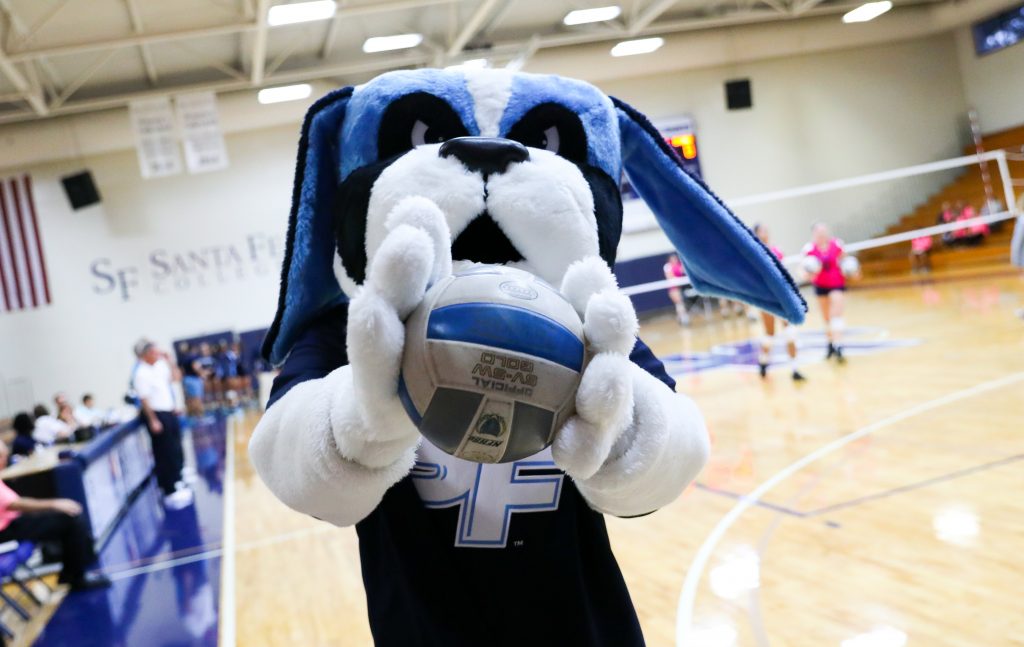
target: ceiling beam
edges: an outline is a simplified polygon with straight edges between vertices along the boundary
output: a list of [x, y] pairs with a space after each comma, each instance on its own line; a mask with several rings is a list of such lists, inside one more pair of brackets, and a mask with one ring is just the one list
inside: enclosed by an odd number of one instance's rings
[[[230, 23], [205, 27], [141, 34], [112, 39], [102, 39], [37, 48], [19, 49], [7, 53], [11, 62], [22, 62], [45, 57], [75, 55], [87, 52], [132, 47], [141, 45], [210, 37], [257, 31], [260, 27], [259, 17], [266, 21], [266, 11], [268, 3], [264, 0], [260, 0], [257, 4], [263, 6], [263, 11], [257, 10], [256, 20]], [[336, 15], [340, 20], [356, 17], [458, 2], [460, 0], [391, 0], [391, 1], [341, 8]], [[5, 7], [10, 0], [0, 0], [0, 7]]]
[[513, 0], [508, 0], [495, 12], [481, 29], [479, 33], [486, 36], [494, 31], [505, 19], [508, 16], [515, 4]]
[[233, 34], [256, 29], [257, 23], [232, 23], [207, 27], [135, 35], [121, 38], [80, 42], [35, 49], [28, 49], [12, 52], [8, 55], [12, 61], [19, 62], [46, 57], [75, 55], [87, 52], [133, 47], [141, 45]]
[[[780, 13], [772, 9], [755, 10], [719, 16], [686, 18], [655, 23], [636, 33], [621, 29], [610, 31], [569, 32], [549, 34], [540, 37], [538, 49], [543, 49], [614, 41], [623, 37], [663, 35], [765, 22], [773, 22], [844, 13], [861, 5], [863, 0], [855, 0], [816, 6], [797, 17], [788, 12]], [[523, 45], [522, 40], [495, 42], [488, 51], [490, 55], [514, 57]], [[896, 6], [903, 7], [923, 5], [939, 5], [935, 0], [903, 0]]]
[[[141, 44], [139, 47], [139, 51], [143, 64], [148, 82], [152, 85], [156, 84], [158, 80], [158, 75], [153, 62], [147, 45]], [[133, 32], [138, 35], [144, 33], [144, 28], [135, 0], [124, 0], [127, 8], [132, 26]]]
[[528, 61], [536, 52], [539, 49], [541, 37], [536, 33], [513, 57], [506, 65], [505, 68], [514, 72], [521, 71]]
[[[28, 35], [32, 32], [14, 11], [11, 5], [11, 0], [0, 0], [0, 8], [7, 14], [10, 28], [23, 44], [28, 39]], [[55, 87], [63, 86], [63, 81], [61, 76], [50, 62], [41, 58], [38, 62], [49, 79], [49, 84]], [[50, 16], [51, 17], [57, 13], [53, 12]]]
[[795, 16], [799, 16], [804, 14], [811, 9], [819, 5], [823, 0], [794, 0], [791, 4], [791, 13]]
[[403, 11], [444, 4], [454, 4], [462, 0], [390, 0], [392, 1], [367, 3], [362, 5], [341, 7], [336, 13], [336, 17], [346, 19], [361, 16], [397, 11]]
[[459, 55], [465, 47], [476, 35], [480, 29], [493, 13], [505, 0], [483, 0], [456, 36], [445, 53], [446, 59], [451, 59]]
[[100, 57], [76, 79], [66, 86], [54, 100], [51, 108], [56, 109], [65, 104], [70, 97], [101, 69], [103, 68], [112, 57], [118, 53], [118, 50], [110, 50]]
[[264, 80], [268, 34], [268, 16], [269, 0], [258, 0], [256, 20], [257, 24], [253, 40], [253, 46], [250, 64], [251, 70], [250, 78], [253, 85], [257, 86], [262, 84]]
[[651, 24], [666, 11], [679, 1], [677, 0], [653, 0], [650, 4], [642, 10], [629, 26], [628, 31], [628, 35], [636, 35]]
[[240, 80], [244, 80], [248, 78], [246, 74], [231, 66], [211, 57], [204, 53], [197, 51], [185, 43], [173, 43], [174, 47], [180, 51], [183, 52], [203, 65], [221, 72], [229, 77]]
[[[283, 84], [373, 73], [389, 70], [413, 68], [427, 64], [431, 54], [423, 52], [399, 57], [378, 58], [360, 63], [321, 65], [304, 69], [291, 70], [269, 76], [265, 79], [268, 84]], [[227, 92], [253, 89], [249, 79], [224, 79], [219, 81], [186, 84], [169, 88], [152, 89], [106, 97], [97, 97], [68, 102], [53, 110], [52, 116], [66, 115], [122, 107], [134, 100], [166, 96], [170, 93], [180, 93], [204, 91]], [[19, 114], [0, 114], [0, 124], [31, 120], [31, 115]]]
[[[263, 85], [328, 79], [352, 77], [387, 70], [423, 66], [433, 62], [435, 51], [425, 46], [402, 57], [359, 57], [359, 63], [309, 65], [283, 72], [267, 71], [265, 60]], [[843, 13], [860, 4], [860, 0], [842, 0], [835, 4], [824, 4], [811, 8], [799, 17], [767, 8], [715, 17], [697, 17], [655, 22], [636, 34], [640, 36], [660, 35], [757, 23], [766, 23]], [[494, 43], [487, 56], [521, 66], [538, 49], [610, 42], [628, 36], [628, 28], [621, 25], [612, 30], [552, 33], [545, 35], [536, 35], [528, 41], [516, 40]], [[143, 93], [123, 93], [68, 101], [51, 112], [56, 115], [122, 106], [132, 99], [148, 95]], [[178, 85], [151, 91], [157, 95], [201, 89], [225, 92], [258, 87], [249, 75], [240, 75], [241, 78], [228, 78], [207, 83]], [[27, 77], [11, 58], [6, 58], [0, 65], [0, 69], [12, 68], [25, 83], [19, 90], [24, 98], [22, 87], [32, 88], [32, 79]], [[33, 114], [20, 112], [0, 114], [0, 124], [35, 118]], [[935, 3], [931, 0], [901, 0], [900, 7]], [[40, 92], [33, 95], [37, 105], [46, 108], [45, 97]], [[243, 30], [253, 30], [256, 24], [245, 24]], [[434, 44], [433, 48], [444, 54], [445, 49]], [[437, 4], [442, 0], [415, 0]]]
[[320, 49], [319, 55], [321, 59], [327, 59], [333, 49], [339, 24], [341, 21], [336, 13], [331, 19], [326, 31], [326, 33]]
[[28, 80], [17, 66], [4, 52], [0, 49], [0, 70], [15, 87], [37, 116], [46, 116], [49, 112], [41, 87], [34, 87]]
[[3, 8], [10, 16], [12, 24], [15, 28], [15, 32], [18, 37], [18, 46], [21, 47], [33, 40], [38, 33], [57, 15], [68, 5], [68, 2], [60, 2], [51, 6], [50, 10], [37, 20], [30, 28], [22, 24], [16, 26], [14, 23], [20, 23], [11, 8], [9, 0], [4, 0], [2, 4]]

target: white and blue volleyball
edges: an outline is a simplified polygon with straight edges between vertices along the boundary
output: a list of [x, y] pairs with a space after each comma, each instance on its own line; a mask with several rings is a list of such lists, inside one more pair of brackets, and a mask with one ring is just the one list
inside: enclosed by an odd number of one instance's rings
[[860, 272], [860, 266], [859, 261], [855, 256], [849, 255], [845, 255], [840, 262], [840, 270], [845, 277], [856, 277]]
[[806, 255], [801, 262], [801, 269], [809, 279], [815, 277], [822, 271], [822, 262], [818, 257], [811, 255]]
[[406, 336], [399, 393], [405, 409], [425, 438], [450, 455], [481, 463], [510, 462], [536, 454], [550, 445], [554, 432], [574, 413], [575, 399], [585, 361], [585, 348], [582, 322], [570, 303], [554, 288], [528, 272], [503, 266], [479, 265], [445, 279], [432, 286], [406, 323]]

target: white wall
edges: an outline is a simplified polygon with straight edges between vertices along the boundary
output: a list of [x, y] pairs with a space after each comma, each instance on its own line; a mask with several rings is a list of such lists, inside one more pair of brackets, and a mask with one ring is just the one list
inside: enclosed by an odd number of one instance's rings
[[[702, 168], [709, 186], [725, 200], [927, 162], [960, 154], [960, 121], [967, 110], [951, 34], [907, 42], [671, 73], [603, 83], [602, 88], [656, 119], [689, 113], [695, 120]], [[736, 210], [746, 221], [766, 221], [781, 248], [794, 253], [807, 238], [809, 225], [818, 219], [834, 222], [840, 234], [854, 239], [877, 233], [880, 223], [863, 222], [866, 215], [880, 215], [881, 206], [892, 202], [892, 189], [926, 194], [949, 178], [931, 177], [927, 187], [907, 182], [838, 192]], [[753, 109], [726, 111], [723, 82], [738, 78], [752, 80]], [[645, 234], [626, 240], [620, 251], [624, 258], [666, 251], [668, 244], [659, 234]]]
[[[0, 385], [28, 377], [36, 400], [47, 400], [55, 390], [96, 392], [102, 404], [113, 404], [122, 395], [132, 361], [129, 348], [138, 335], [151, 335], [162, 341], [208, 331], [266, 326], [274, 313], [280, 259], [263, 244], [273, 238], [280, 255], [287, 217], [301, 105], [245, 117], [251, 96], [223, 99], [221, 110], [227, 129], [231, 168], [217, 173], [142, 181], [136, 161], [124, 111], [0, 128], [0, 166], [32, 172], [52, 286], [54, 305], [38, 311], [0, 315]], [[957, 117], [966, 109], [952, 35], [893, 44], [601, 82], [604, 88], [655, 118], [689, 113], [696, 118], [703, 169], [711, 187], [728, 198], [907, 165], [956, 154]], [[758, 212], [743, 209], [742, 216], [767, 220], [778, 241], [789, 252], [805, 237], [807, 220], [842, 212], [843, 203], [864, 197], [856, 193], [799, 205], [781, 203]], [[243, 268], [201, 272], [179, 270], [182, 288], [154, 278], [153, 251], [193, 252], [230, 259], [233, 244]], [[92, 170], [103, 197], [102, 206], [71, 212], [58, 182], [61, 175], [84, 168]], [[740, 76], [752, 79], [755, 107], [750, 111], [726, 112], [722, 81]], [[623, 257], [655, 253], [668, 247], [660, 234], [624, 241]], [[117, 274], [113, 282], [98, 275], [118, 269], [134, 282], [125, 301]], [[250, 234], [260, 237], [255, 262], [247, 245]], [[0, 391], [0, 415], [7, 406]], [[82, 156], [82, 151], [106, 151]]]
[[968, 104], [978, 111], [982, 132], [988, 134], [1024, 124], [1024, 44], [1018, 44], [981, 57], [976, 54], [970, 26], [957, 29], [955, 34], [960, 67]]
[[[243, 330], [268, 325], [274, 313], [288, 211], [298, 125], [292, 125], [227, 137], [231, 168], [210, 174], [142, 180], [133, 150], [31, 168], [53, 299], [49, 308], [0, 315], [0, 385], [15, 382], [8, 395], [15, 402], [6, 402], [0, 389], [0, 410], [27, 405], [18, 378], [29, 378], [35, 400], [49, 402], [54, 391], [65, 390], [76, 399], [83, 391], [93, 391], [103, 406], [116, 404], [124, 393], [133, 359], [130, 345], [143, 334], [165, 343], [176, 337], [228, 329]], [[91, 169], [103, 198], [102, 204], [75, 212], [70, 209], [58, 180], [61, 175], [84, 168]], [[181, 264], [175, 263], [175, 254], [182, 254]]]

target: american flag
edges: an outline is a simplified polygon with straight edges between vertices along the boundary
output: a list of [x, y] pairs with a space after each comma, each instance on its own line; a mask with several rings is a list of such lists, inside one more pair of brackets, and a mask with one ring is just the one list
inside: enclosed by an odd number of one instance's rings
[[0, 179], [0, 313], [40, 307], [51, 303], [51, 297], [43, 248], [32, 192], [31, 176], [23, 176]]

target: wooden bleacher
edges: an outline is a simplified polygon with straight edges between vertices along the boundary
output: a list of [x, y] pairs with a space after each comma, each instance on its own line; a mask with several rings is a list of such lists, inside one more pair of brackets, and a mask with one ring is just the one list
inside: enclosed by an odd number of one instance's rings
[[[932, 270], [935, 274], [954, 273], [1006, 266], [1013, 229], [1012, 220], [995, 226], [990, 236], [978, 246], [947, 248], [941, 245], [937, 236], [931, 255]], [[986, 199], [980, 167], [973, 166], [938, 192], [931, 196], [912, 213], [906, 215], [879, 235], [895, 234], [936, 224], [936, 218], [944, 201], [964, 200], [980, 210]], [[858, 252], [864, 278], [860, 283], [869, 284], [909, 275], [912, 271], [909, 257], [910, 243], [906, 242]], [[1024, 149], [1024, 125], [983, 137], [985, 151], [1003, 149], [1019, 153]], [[1002, 199], [1003, 191], [995, 162], [990, 164], [990, 176], [995, 184], [993, 188], [996, 197]], [[1010, 175], [1017, 179], [1024, 178], [1024, 161], [1009, 161]], [[975, 153], [972, 146], [965, 154]]]

